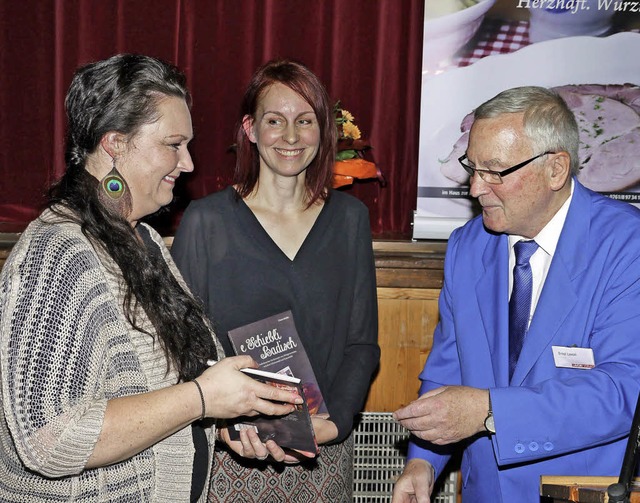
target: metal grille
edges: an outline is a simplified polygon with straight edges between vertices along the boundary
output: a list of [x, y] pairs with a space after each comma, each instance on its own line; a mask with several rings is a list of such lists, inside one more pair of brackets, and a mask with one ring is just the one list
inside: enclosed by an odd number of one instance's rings
[[[391, 413], [363, 412], [354, 432], [354, 503], [367, 503], [390, 502], [395, 481], [402, 472], [405, 464], [409, 434], [407, 430], [393, 420]], [[456, 503], [457, 487], [457, 472], [452, 472], [447, 477], [432, 502], [437, 503]]]

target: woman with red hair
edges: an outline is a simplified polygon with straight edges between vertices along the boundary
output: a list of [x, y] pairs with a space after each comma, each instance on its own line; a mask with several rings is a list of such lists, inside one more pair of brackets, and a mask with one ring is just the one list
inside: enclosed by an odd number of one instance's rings
[[[379, 358], [375, 272], [367, 207], [355, 198], [331, 188], [337, 137], [332, 105], [320, 80], [304, 65], [291, 61], [272, 61], [258, 69], [251, 80], [243, 99], [237, 133], [237, 160], [234, 185], [189, 205], [174, 240], [172, 252], [188, 283], [205, 304], [227, 354], [233, 351], [227, 336], [229, 330], [290, 309], [330, 413], [312, 417], [316, 438], [321, 447], [317, 458], [304, 458], [269, 441], [265, 445], [268, 456], [259, 456], [253, 444], [231, 441], [223, 428], [222, 437], [227, 445], [216, 451], [209, 500], [251, 502], [277, 501], [352, 502], [353, 441], [351, 436], [355, 417], [361, 410]], [[257, 461], [248, 461], [235, 455], [250, 456], [255, 451]]]

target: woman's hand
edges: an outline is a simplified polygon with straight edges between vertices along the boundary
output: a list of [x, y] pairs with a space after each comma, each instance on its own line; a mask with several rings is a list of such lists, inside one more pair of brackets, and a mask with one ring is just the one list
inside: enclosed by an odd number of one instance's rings
[[302, 399], [297, 393], [281, 389], [255, 380], [241, 372], [240, 369], [248, 367], [257, 368], [256, 364], [251, 357], [244, 355], [225, 358], [203, 372], [197, 379], [202, 388], [205, 401], [205, 416], [223, 419], [241, 416], [254, 416], [259, 414], [270, 415], [286, 415], [294, 410], [294, 404], [302, 404]]
[[228, 431], [228, 426], [220, 430], [222, 440], [237, 454], [243, 457], [252, 459], [265, 460], [270, 456], [276, 461], [281, 462], [286, 460], [286, 452], [276, 444], [273, 440], [268, 440], [265, 444], [260, 440], [257, 433], [252, 429], [244, 429], [240, 430], [240, 440], [231, 440]]
[[[193, 422], [201, 416], [202, 411], [201, 398], [194, 382], [185, 382], [145, 393], [110, 399], [107, 403], [101, 433], [85, 468], [92, 468], [109, 465], [129, 458]], [[249, 355], [222, 359], [198, 377], [197, 381], [202, 389], [205, 406], [205, 417], [232, 418], [244, 415], [253, 416], [258, 414], [273, 415], [286, 415], [295, 409], [293, 403], [302, 403], [302, 399], [297, 393], [274, 387], [257, 381], [240, 372], [241, 368], [257, 366]], [[274, 459], [285, 459], [283, 452], [278, 446], [267, 448]], [[250, 438], [244, 445], [255, 445], [255, 439]], [[265, 451], [258, 448], [258, 455], [263, 456]]]
[[282, 449], [274, 440], [269, 440], [265, 443], [261, 442], [256, 432], [250, 429], [240, 430], [240, 440], [231, 440], [228, 431], [228, 427], [219, 429], [221, 438], [228, 446], [233, 451], [240, 456], [251, 459], [265, 460], [271, 455], [271, 461], [282, 462], [286, 464], [297, 464], [307, 457], [290, 449]]
[[324, 444], [333, 440], [338, 437], [338, 430], [335, 424], [330, 420], [328, 414], [316, 414], [311, 417], [312, 421], [317, 443], [320, 444]]

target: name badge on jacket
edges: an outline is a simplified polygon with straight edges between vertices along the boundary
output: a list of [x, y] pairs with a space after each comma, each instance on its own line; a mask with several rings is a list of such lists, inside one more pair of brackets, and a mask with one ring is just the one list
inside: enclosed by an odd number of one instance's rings
[[594, 367], [595, 363], [593, 351], [591, 348], [570, 347], [558, 346], [552, 346], [553, 355], [555, 364], [556, 367], [565, 368], [590, 369]]

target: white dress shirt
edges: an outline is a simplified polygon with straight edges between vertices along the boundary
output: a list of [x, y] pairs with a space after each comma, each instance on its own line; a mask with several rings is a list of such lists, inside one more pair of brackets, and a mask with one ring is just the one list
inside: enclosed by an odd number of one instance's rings
[[[564, 225], [574, 190], [574, 182], [572, 178], [571, 183], [571, 192], [569, 197], [553, 217], [547, 224], [534, 238], [539, 247], [530, 259], [530, 264], [532, 271], [532, 294], [531, 309], [529, 317], [529, 323], [530, 323], [534, 313], [556, 249], [558, 241]], [[514, 246], [518, 241], [529, 239], [516, 235], [509, 235], [509, 265], [510, 269], [509, 282], [509, 297], [513, 288], [513, 270], [515, 266], [515, 257]]]

